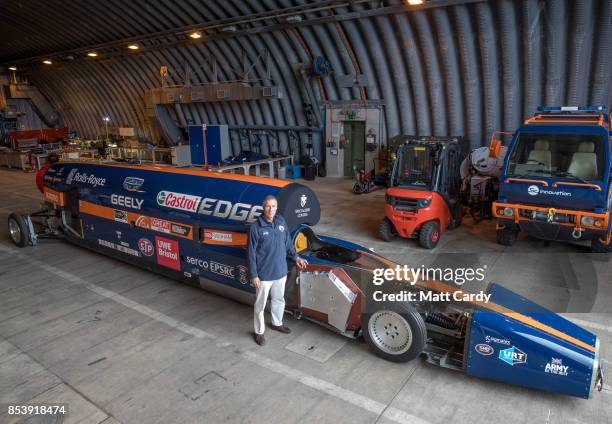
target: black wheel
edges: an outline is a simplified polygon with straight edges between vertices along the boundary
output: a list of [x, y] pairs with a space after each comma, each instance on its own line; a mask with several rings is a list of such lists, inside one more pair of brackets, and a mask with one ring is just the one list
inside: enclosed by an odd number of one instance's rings
[[362, 332], [365, 339], [376, 355], [393, 362], [406, 362], [414, 359], [421, 354], [425, 346], [427, 337], [425, 323], [422, 317], [411, 305], [398, 303], [393, 305], [382, 305], [381, 309], [373, 313], [362, 313]]
[[365, 189], [365, 185], [358, 181], [354, 183], [353, 192], [356, 194], [360, 194], [364, 193]]
[[453, 215], [450, 223], [448, 227], [450, 229], [454, 229], [460, 226], [462, 222], [462, 219], [463, 213], [461, 204], [458, 200], [453, 208], [452, 213]]
[[439, 224], [435, 221], [431, 221], [424, 224], [421, 228], [419, 235], [419, 242], [421, 246], [427, 249], [431, 249], [435, 248], [439, 241], [441, 233]]
[[517, 240], [518, 230], [511, 228], [506, 227], [497, 230], [497, 243], [506, 246], [510, 246], [514, 244]]
[[379, 230], [379, 235], [381, 239], [387, 242], [389, 242], [393, 240], [397, 234], [395, 229], [393, 225], [389, 219], [388, 218], [384, 218], [380, 225]]
[[30, 237], [30, 234], [28, 226], [25, 221], [21, 215], [15, 213], [11, 213], [8, 218], [8, 223], [9, 235], [14, 244], [19, 247], [24, 247], [28, 245]]
[[605, 245], [601, 240], [599, 236], [596, 236], [592, 239], [591, 244], [591, 252], [594, 253], [610, 253], [611, 251], [612, 244]]

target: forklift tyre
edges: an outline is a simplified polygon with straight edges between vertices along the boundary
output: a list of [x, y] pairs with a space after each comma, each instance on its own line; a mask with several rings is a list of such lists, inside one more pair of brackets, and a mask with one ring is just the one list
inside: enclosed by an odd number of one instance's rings
[[396, 230], [391, 222], [388, 218], [384, 218], [380, 225], [379, 230], [379, 235], [382, 240], [389, 242], [393, 240], [397, 234]]
[[435, 248], [439, 241], [441, 233], [440, 232], [440, 226], [437, 221], [431, 221], [424, 224], [421, 228], [419, 235], [419, 242], [422, 247], [427, 249], [431, 249]]
[[15, 213], [11, 213], [8, 218], [8, 223], [9, 235], [14, 244], [19, 247], [22, 248], [28, 245], [30, 238], [30, 232], [27, 224], [21, 215]]
[[510, 246], [514, 244], [517, 240], [518, 230], [511, 228], [505, 227], [497, 230], [497, 243], [506, 246]]

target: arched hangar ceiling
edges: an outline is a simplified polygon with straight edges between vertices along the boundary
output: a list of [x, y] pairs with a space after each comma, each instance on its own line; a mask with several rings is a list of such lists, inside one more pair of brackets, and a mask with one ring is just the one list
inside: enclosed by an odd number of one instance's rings
[[[1, 27], [0, 63], [12, 63], [27, 67], [30, 79], [48, 98], [62, 116], [63, 123], [92, 138], [103, 131], [102, 116], [109, 115], [117, 126], [137, 127], [152, 138], [157, 136], [145, 115], [143, 96], [146, 90], [160, 86], [160, 65], [169, 66], [171, 83], [182, 84], [181, 71], [187, 62], [192, 70], [190, 80], [194, 84], [210, 82], [213, 77], [209, 66], [203, 66], [211, 55], [217, 59], [220, 79], [237, 79], [234, 70], [242, 68], [242, 51], [253, 64], [252, 77], [280, 87], [284, 95], [281, 99], [201, 103], [177, 106], [171, 111], [180, 124], [206, 122], [239, 125], [307, 126], [303, 104], [314, 100], [316, 114], [326, 102], [343, 101], [365, 102], [382, 101], [388, 137], [401, 133], [425, 135], [465, 135], [473, 146], [484, 144], [493, 130], [512, 130], [539, 105], [582, 104], [611, 104], [612, 29], [611, 0], [513, 0], [483, 1], [432, 0], [415, 9], [399, 1], [364, 1], [234, 0], [212, 1], [186, 0], [164, 1], [131, 0], [27, 1], [0, 2]], [[306, 78], [297, 71], [299, 64], [310, 64], [317, 55], [328, 59], [333, 73], [323, 78]], [[265, 48], [269, 52], [271, 81], [266, 81], [265, 65], [254, 60]], [[344, 75], [364, 74], [367, 86], [347, 86]], [[185, 34], [202, 27], [204, 37], [193, 41]], [[52, 66], [39, 65], [42, 58], [59, 53]], [[83, 57], [88, 48], [104, 52], [97, 58]], [[144, 47], [135, 52], [125, 49], [129, 42], [137, 42]]]

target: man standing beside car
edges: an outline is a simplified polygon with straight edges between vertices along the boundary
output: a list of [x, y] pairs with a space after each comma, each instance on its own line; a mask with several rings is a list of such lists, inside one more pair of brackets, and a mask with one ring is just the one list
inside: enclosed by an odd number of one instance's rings
[[285, 305], [284, 294], [288, 270], [286, 257], [294, 260], [300, 269], [305, 269], [307, 261], [299, 257], [294, 249], [286, 222], [282, 216], [276, 214], [278, 205], [277, 200], [273, 195], [267, 195], [262, 202], [263, 212], [251, 226], [249, 233], [247, 251], [250, 281], [252, 286], [256, 288], [256, 299], [254, 307], [254, 334], [255, 342], [260, 345], [265, 345], [264, 330], [265, 330], [264, 311], [269, 293], [271, 300], [272, 329], [287, 334], [291, 330], [282, 323]]

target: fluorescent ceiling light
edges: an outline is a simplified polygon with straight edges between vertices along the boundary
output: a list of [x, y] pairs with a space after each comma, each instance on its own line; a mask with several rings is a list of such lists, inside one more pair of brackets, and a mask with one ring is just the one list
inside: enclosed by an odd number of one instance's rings
[[407, 3], [410, 5], [420, 5], [424, 3], [424, 1], [422, 0], [407, 0]]
[[128, 47], [128, 49], [133, 50], [137, 50], [139, 49], [139, 45], [137, 44], [130, 44]]
[[18, 68], [14, 66], [11, 66], [7, 68], [12, 71], [16, 71], [17, 69]]
[[88, 54], [87, 52], [87, 56], [92, 57], [96, 57], [99, 55], [95, 52], [89, 52]]
[[51, 65], [53, 62], [52, 61], [47, 59], [48, 60], [43, 60], [43, 63], [49, 65]]
[[197, 31], [195, 32], [193, 32], [188, 36], [194, 39], [200, 39], [202, 36], [201, 32]]

